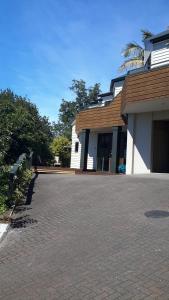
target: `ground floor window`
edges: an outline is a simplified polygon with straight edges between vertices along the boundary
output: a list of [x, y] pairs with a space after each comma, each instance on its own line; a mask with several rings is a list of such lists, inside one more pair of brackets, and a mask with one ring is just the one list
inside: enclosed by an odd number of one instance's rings
[[75, 152], [78, 152], [79, 148], [79, 142], [75, 142]]

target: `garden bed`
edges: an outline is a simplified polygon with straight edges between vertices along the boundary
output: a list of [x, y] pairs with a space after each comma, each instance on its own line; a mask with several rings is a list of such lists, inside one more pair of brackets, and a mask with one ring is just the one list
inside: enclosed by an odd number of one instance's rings
[[11, 219], [13, 211], [12, 207], [11, 209], [8, 210], [4, 213], [0, 215], [0, 224], [10, 224], [11, 223]]
[[0, 172], [1, 185], [0, 186], [0, 224], [10, 224], [11, 222], [12, 213], [13, 213], [15, 206], [22, 204], [25, 199], [28, 189], [30, 183], [32, 178], [32, 171], [30, 170], [31, 166], [31, 155], [30, 157], [25, 154], [21, 154], [16, 163], [11, 167], [7, 166], [2, 166]]

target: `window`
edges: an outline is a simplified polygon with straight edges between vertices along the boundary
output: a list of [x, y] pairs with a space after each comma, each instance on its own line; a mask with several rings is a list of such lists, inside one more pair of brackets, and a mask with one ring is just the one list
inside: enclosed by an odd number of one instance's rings
[[79, 142], [75, 142], [75, 152], [78, 152], [79, 144]]

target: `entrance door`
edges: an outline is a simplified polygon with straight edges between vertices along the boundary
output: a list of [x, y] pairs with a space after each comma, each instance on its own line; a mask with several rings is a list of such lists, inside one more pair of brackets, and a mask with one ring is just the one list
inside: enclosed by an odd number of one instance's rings
[[154, 172], [165, 173], [169, 173], [169, 121], [165, 120], [167, 121], [154, 121], [153, 128], [153, 166], [152, 171]]
[[103, 133], [98, 135], [98, 139], [97, 156], [97, 170], [102, 171], [109, 171], [110, 161], [112, 149], [112, 133]]

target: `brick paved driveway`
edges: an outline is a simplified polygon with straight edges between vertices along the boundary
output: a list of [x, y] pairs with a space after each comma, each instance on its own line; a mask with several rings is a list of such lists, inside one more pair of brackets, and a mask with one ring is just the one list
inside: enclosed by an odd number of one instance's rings
[[31, 204], [21, 208], [22, 212], [16, 214], [16, 219], [11, 230], [0, 246], [0, 299], [14, 299], [18, 300], [29, 299], [57, 299], [61, 300], [68, 299], [77, 300], [98, 299], [161, 299], [169, 299], [169, 219], [168, 215], [169, 207], [169, 176], [165, 176], [135, 177], [115, 176], [39, 175], [36, 181]]

